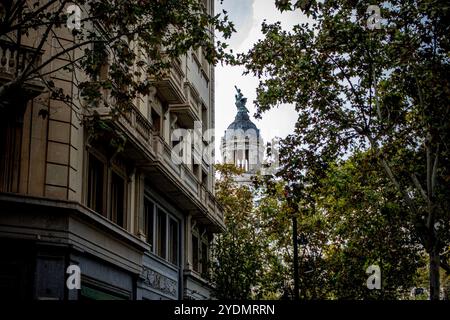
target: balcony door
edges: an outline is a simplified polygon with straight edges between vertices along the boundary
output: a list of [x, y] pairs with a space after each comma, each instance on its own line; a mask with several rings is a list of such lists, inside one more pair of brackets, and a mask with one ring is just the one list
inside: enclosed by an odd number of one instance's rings
[[19, 192], [19, 175], [22, 140], [23, 121], [21, 115], [8, 115], [0, 117], [0, 192]]

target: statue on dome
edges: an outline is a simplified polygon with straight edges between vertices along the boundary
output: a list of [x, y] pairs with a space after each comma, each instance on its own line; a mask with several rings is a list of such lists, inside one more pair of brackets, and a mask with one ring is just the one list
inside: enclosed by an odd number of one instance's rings
[[237, 93], [235, 96], [236, 101], [235, 104], [238, 110], [238, 112], [249, 112], [245, 105], [247, 101], [247, 98], [244, 98], [242, 93], [240, 89], [235, 86]]

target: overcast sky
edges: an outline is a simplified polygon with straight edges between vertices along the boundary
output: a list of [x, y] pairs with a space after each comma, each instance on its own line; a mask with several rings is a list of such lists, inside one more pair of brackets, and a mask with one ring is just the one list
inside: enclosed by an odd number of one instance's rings
[[[236, 114], [234, 85], [241, 89], [244, 96], [248, 98], [247, 105], [252, 120], [260, 130], [265, 143], [276, 136], [284, 138], [288, 134], [293, 132], [297, 116], [293, 106], [284, 105], [263, 114], [261, 120], [254, 120], [255, 107], [253, 103], [256, 97], [256, 89], [258, 85], [258, 79], [252, 76], [242, 76], [243, 68], [217, 65], [216, 69], [215, 96], [216, 160], [221, 161], [219, 145], [220, 140], [229, 124], [233, 121]], [[304, 22], [305, 18], [300, 11], [280, 13], [275, 6], [275, 0], [223, 0], [222, 5], [219, 0], [215, 0], [215, 10], [217, 14], [224, 9], [228, 12], [230, 20], [234, 22], [237, 31], [228, 42], [235, 53], [248, 51], [257, 40], [262, 38], [261, 25], [265, 18], [269, 23], [280, 21], [285, 29], [291, 29], [293, 25]]]

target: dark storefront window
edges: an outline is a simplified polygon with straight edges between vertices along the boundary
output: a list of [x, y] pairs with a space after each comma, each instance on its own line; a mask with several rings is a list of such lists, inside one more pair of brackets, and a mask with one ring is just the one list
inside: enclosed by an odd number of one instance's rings
[[80, 295], [79, 300], [81, 301], [104, 300], [128, 300], [131, 298], [130, 297], [123, 294], [105, 290], [91, 286], [82, 285], [80, 292]]

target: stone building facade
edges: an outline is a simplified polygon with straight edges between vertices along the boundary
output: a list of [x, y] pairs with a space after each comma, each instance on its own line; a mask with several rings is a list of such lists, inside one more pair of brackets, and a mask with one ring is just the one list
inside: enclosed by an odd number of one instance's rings
[[[201, 49], [176, 59], [170, 71], [162, 80], [155, 81], [153, 93], [139, 100], [128, 114], [112, 119], [107, 108], [97, 110], [100, 117], [110, 121], [115, 130], [127, 137], [124, 151], [118, 153], [106, 144], [92, 138], [77, 117], [81, 103], [77, 101], [78, 89], [73, 82], [74, 73], [59, 69], [64, 59], [57, 59], [48, 67], [49, 78], [72, 95], [75, 108], [51, 98], [40, 82], [27, 82], [28, 96], [0, 118], [0, 248], [2, 255], [0, 262], [0, 298], [81, 300], [102, 299], [210, 299], [212, 287], [206, 278], [210, 243], [214, 234], [224, 229], [223, 212], [214, 195], [214, 168], [209, 162], [174, 164], [171, 155], [172, 146], [171, 135], [176, 128], [193, 129], [196, 121], [201, 121], [204, 129], [214, 128], [214, 68], [206, 62]], [[17, 47], [2, 38], [0, 42], [0, 85], [10, 80], [17, 72], [13, 57]], [[40, 55], [53, 55], [74, 40], [69, 31], [65, 33], [61, 31], [45, 45]], [[68, 278], [67, 267], [77, 265], [81, 272], [81, 289], [69, 289], [66, 283]], [[35, 51], [33, 39], [27, 38], [20, 43], [22, 54]], [[214, 13], [214, 1], [206, 1], [210, 12]]]

